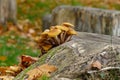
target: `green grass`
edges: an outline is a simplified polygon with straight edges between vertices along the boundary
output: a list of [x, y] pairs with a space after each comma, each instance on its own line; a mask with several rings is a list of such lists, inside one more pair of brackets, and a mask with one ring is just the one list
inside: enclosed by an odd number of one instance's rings
[[37, 0], [27, 0], [23, 2], [19, 0], [17, 0], [18, 2], [18, 14], [17, 15], [18, 19], [28, 19], [33, 22], [37, 22], [35, 21], [40, 20], [41, 22], [41, 18], [45, 15], [51, 13], [54, 8], [61, 5], [75, 5], [73, 6], [77, 5], [81, 5], [82, 4], [78, 1], [80, 0], [71, 0], [63, 1], [49, 0], [43, 0], [45, 1]]
[[43, 77], [36, 79], [39, 80], [50, 80], [50, 78], [45, 75], [41, 76]]
[[[4, 36], [0, 36], [0, 56], [2, 56], [6, 57], [6, 60], [4, 60], [0, 59], [0, 66], [7, 66], [11, 65], [18, 64], [19, 60], [20, 62], [19, 56], [23, 55], [24, 54], [34, 56], [38, 56], [40, 54], [40, 50], [36, 49], [35, 49], [31, 47], [27, 44], [30, 40], [26, 38], [16, 35], [15, 36], [13, 31], [10, 35]], [[14, 43], [10, 43], [9, 40], [13, 40], [16, 42]]]

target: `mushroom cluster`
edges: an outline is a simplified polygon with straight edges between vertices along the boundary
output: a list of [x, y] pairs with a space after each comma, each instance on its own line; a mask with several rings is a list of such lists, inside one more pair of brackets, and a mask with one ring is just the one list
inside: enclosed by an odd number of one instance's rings
[[72, 36], [72, 35], [76, 35], [77, 33], [73, 28], [74, 26], [72, 24], [68, 23], [62, 23], [64, 24], [53, 26], [51, 26], [50, 29], [47, 29], [42, 33], [41, 34], [38, 41], [39, 48], [41, 49], [42, 55], [46, 53], [46, 52], [52, 48], [57, 46], [63, 43], [70, 41], [70, 40]]

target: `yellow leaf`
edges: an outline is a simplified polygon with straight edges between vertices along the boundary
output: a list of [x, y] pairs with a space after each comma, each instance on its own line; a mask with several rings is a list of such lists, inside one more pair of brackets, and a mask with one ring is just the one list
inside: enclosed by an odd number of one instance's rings
[[47, 75], [45, 76], [50, 77], [50, 73], [51, 73], [57, 70], [57, 68], [55, 66], [46, 64], [44, 64], [42, 65], [37, 67], [33, 69], [28, 72], [27, 71], [28, 76], [29, 76], [27, 80], [33, 80], [44, 75]]
[[0, 56], [0, 60], [3, 61], [4, 61], [8, 58], [5, 56]]

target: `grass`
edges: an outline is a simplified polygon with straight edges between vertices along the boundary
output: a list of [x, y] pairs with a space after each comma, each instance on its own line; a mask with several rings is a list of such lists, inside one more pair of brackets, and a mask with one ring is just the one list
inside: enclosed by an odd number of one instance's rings
[[36, 79], [39, 80], [50, 80], [50, 78], [45, 75], [41, 76], [43, 77]]
[[36, 49], [33, 49], [29, 44], [28, 46], [28, 42], [30, 42], [30, 39], [25, 38], [21, 36], [15, 35], [15, 33], [13, 32], [9, 33], [11, 34], [4, 36], [6, 35], [0, 36], [0, 66], [8, 66], [16, 64], [18, 64], [19, 60], [19, 57], [22, 55], [27, 54], [25, 55], [38, 56], [40, 54], [40, 50]]
[[21, 20], [28, 19], [34, 23], [32, 24], [38, 23], [41, 28], [42, 26], [42, 17], [46, 15], [46, 14], [50, 14], [55, 7], [61, 5], [80, 5], [82, 4], [78, 1], [80, 0], [65, 0], [61, 1], [63, 0], [58, 1], [54, 0], [24, 0], [26, 1], [17, 0], [18, 6], [18, 14], [17, 15], [18, 19], [23, 19]]

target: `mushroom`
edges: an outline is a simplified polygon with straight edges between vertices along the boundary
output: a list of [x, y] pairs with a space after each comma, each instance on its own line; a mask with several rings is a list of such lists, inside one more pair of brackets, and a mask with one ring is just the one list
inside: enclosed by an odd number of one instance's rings
[[54, 37], [60, 34], [61, 32], [61, 30], [56, 28], [52, 28], [54, 29], [49, 29], [51, 30], [47, 33], [49, 37]]
[[[39, 41], [37, 42], [42, 43], [48, 39], [48, 35], [47, 34], [49, 31], [49, 29], [47, 29], [42, 33], [41, 34], [39, 38], [38, 37]], [[49, 43], [49, 42], [48, 41], [48, 43]]]
[[68, 23], [63, 23], [62, 26], [57, 26], [55, 27], [62, 30], [62, 32], [60, 34], [60, 40], [61, 42], [59, 43], [63, 43], [66, 42], [70, 40], [72, 36], [73, 35], [77, 34], [75, 30], [73, 28], [74, 26], [72, 24]]
[[51, 45], [46, 44], [41, 47], [46, 51], [47, 51], [53, 46]]
[[68, 31], [69, 29], [69, 28], [65, 26], [61, 26], [57, 25], [59, 26], [54, 26], [57, 28], [64, 31]]
[[60, 44], [60, 41], [58, 37], [58, 36], [61, 32], [61, 30], [56, 28], [51, 28], [53, 29], [49, 29], [51, 30], [47, 33], [50, 38], [53, 39], [54, 39], [54, 40], [57, 46], [58, 45]]
[[69, 27], [69, 31], [65, 32], [67, 33], [66, 38], [64, 42], [66, 42], [70, 40], [72, 36], [72, 35], [76, 35], [77, 33], [74, 29], [70, 28]]
[[47, 51], [53, 47], [57, 46], [61, 44], [70, 40], [73, 34], [74, 35], [78, 33], [73, 29], [73, 25], [69, 23], [64, 23], [61, 25], [51, 26], [49, 31], [49, 29], [47, 29], [42, 33], [41, 34], [39, 40], [39, 48], [41, 49], [42, 55], [46, 53]]
[[63, 26], [72, 27], [73, 29], [74, 25], [67, 22], [66, 22], [62, 24]]
[[69, 29], [67, 32], [67, 34], [74, 35], [78, 34], [77, 33], [74, 29], [70, 28]]
[[42, 33], [40, 34], [43, 35], [47, 34], [47, 33], [51, 30], [47, 29]]
[[62, 44], [63, 43], [65, 39], [66, 33], [69, 29], [69, 27], [64, 26], [60, 26], [58, 26], [60, 25], [54, 26], [62, 31], [62, 33], [61, 31], [59, 38], [60, 36], [60, 44]]
[[67, 22], [63, 23], [61, 26], [57, 26], [55, 27], [62, 30], [62, 31], [60, 35], [60, 39], [61, 43], [63, 43], [69, 41], [71, 39], [72, 35], [76, 34], [76, 33], [73, 29], [74, 25], [71, 24]]

